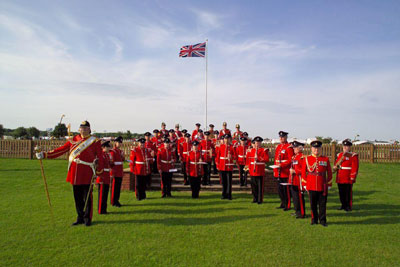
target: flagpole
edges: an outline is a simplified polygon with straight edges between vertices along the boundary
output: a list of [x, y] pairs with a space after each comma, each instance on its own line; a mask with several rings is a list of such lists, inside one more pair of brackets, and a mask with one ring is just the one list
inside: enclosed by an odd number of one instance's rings
[[208, 124], [207, 120], [208, 106], [207, 108], [208, 102], [207, 103], [208, 98], [208, 87], [207, 89], [208, 81], [208, 39], [206, 39], [206, 56], [205, 80], [205, 129], [208, 130]]

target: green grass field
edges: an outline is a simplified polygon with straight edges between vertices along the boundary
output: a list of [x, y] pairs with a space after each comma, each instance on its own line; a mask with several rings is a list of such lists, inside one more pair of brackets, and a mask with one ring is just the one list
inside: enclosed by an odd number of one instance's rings
[[[54, 226], [48, 208], [38, 162], [34, 160], [0, 159], [1, 203], [0, 231], [1, 235], [0, 265], [26, 266], [57, 265], [72, 266], [240, 266], [312, 265], [339, 266], [400, 266], [400, 164], [361, 164], [358, 183], [354, 187], [354, 211], [350, 213], [335, 210], [339, 205], [337, 187], [332, 189], [328, 198], [328, 227], [310, 226], [310, 219], [297, 220], [288, 213], [274, 208], [278, 205], [278, 196], [268, 194], [263, 205], [252, 204], [250, 194], [235, 194], [232, 202], [220, 200], [220, 193], [200, 193], [200, 199], [191, 199], [189, 192], [173, 192], [175, 197], [170, 199], [160, 199], [160, 192], [149, 192], [147, 201], [135, 201], [133, 192], [123, 192], [121, 198], [122, 208], [108, 207], [109, 215], [94, 214], [92, 227], [83, 226], [71, 227], [76, 218], [71, 185], [65, 182], [67, 162], [63, 160], [44, 161], [55, 220]], [[307, 198], [306, 207], [309, 216], [309, 204]]]

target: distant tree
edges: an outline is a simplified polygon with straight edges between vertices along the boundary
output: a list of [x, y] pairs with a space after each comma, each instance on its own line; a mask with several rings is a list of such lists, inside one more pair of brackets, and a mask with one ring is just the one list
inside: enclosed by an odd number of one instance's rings
[[316, 139], [320, 141], [324, 144], [328, 144], [332, 142], [332, 138], [330, 137], [316, 136]]
[[56, 125], [52, 133], [52, 137], [53, 136], [57, 138], [64, 137], [68, 135], [68, 130], [65, 124], [63, 123]]
[[129, 129], [126, 133], [125, 135], [124, 133], [124, 138], [127, 139], [132, 139], [132, 134]]
[[2, 139], [4, 135], [4, 129], [2, 124], [0, 124], [0, 139]]
[[31, 127], [27, 129], [28, 136], [31, 138], [33, 137], [38, 138], [40, 135], [40, 131], [35, 127]]
[[28, 138], [28, 133], [26, 129], [27, 128], [22, 127], [18, 127], [18, 128], [14, 130], [12, 134], [14, 138], [18, 138], [23, 139]]

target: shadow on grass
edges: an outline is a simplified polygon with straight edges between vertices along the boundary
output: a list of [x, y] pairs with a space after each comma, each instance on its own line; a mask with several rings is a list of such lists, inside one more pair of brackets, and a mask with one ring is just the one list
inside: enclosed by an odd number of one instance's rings
[[386, 204], [355, 204], [352, 212], [337, 211], [328, 213], [330, 216], [339, 217], [348, 217], [352, 220], [344, 221], [332, 222], [331, 224], [345, 225], [346, 224], [350, 225], [359, 224], [364, 224], [369, 225], [374, 224], [378, 225], [391, 224], [400, 224], [400, 205]]
[[154, 213], [159, 214], [173, 214], [178, 215], [197, 214], [216, 213], [221, 212], [225, 212], [231, 210], [242, 210], [246, 208], [206, 208], [204, 209], [195, 209], [197, 210], [189, 209], [182, 210], [178, 209], [160, 209], [140, 210], [119, 211], [113, 212], [108, 212], [111, 214], [150, 214]]
[[17, 172], [32, 171], [40, 171], [40, 169], [38, 168], [29, 168], [25, 169], [21, 168], [22, 169], [0, 169], [0, 172]]
[[212, 225], [217, 224], [234, 222], [244, 220], [249, 220], [259, 218], [265, 218], [273, 216], [272, 214], [265, 214], [263, 215], [248, 215], [224, 216], [201, 218], [196, 217], [190, 218], [165, 218], [159, 219], [127, 220], [103, 221], [97, 221], [93, 222], [94, 226], [96, 224], [161, 224], [167, 226], [173, 226], [180, 225], [184, 226], [207, 225]]

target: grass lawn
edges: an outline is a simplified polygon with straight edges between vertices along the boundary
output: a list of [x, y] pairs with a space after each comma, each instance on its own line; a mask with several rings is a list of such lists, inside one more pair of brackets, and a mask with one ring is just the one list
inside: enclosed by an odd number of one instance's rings
[[[361, 164], [358, 180], [354, 187], [354, 211], [350, 213], [336, 210], [339, 205], [338, 193], [336, 185], [328, 194], [328, 227], [310, 226], [310, 219], [300, 220], [290, 216], [290, 212], [274, 209], [279, 203], [277, 195], [266, 195], [264, 205], [252, 204], [250, 194], [233, 194], [234, 201], [220, 200], [220, 193], [200, 193], [200, 199], [191, 199], [189, 192], [173, 192], [174, 198], [161, 200], [159, 192], [148, 192], [148, 199], [140, 202], [135, 200], [133, 192], [123, 192], [121, 198], [122, 208], [108, 207], [109, 215], [94, 214], [92, 227], [79, 226], [71, 227], [76, 218], [71, 184], [65, 182], [67, 161], [61, 160], [44, 161], [55, 220], [53, 226], [46, 199], [38, 161], [18, 159], [0, 159], [1, 202], [0, 209], [0, 265], [26, 266], [54, 265], [73, 266], [115, 266], [119, 265], [142, 266], [274, 266], [278, 265], [337, 266], [400, 266], [400, 164]], [[306, 198], [306, 213], [310, 215], [309, 202]], [[97, 201], [97, 191], [94, 199]]]

